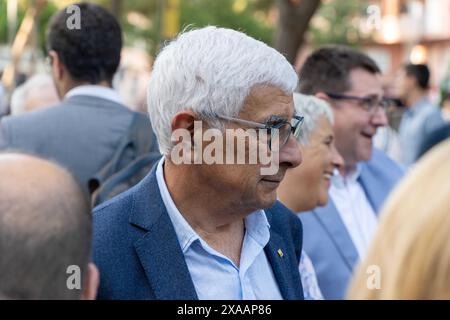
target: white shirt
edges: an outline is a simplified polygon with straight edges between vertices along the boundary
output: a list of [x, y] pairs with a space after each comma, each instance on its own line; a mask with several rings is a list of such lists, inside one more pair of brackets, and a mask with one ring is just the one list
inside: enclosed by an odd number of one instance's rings
[[164, 156], [158, 164], [156, 173], [157, 181], [161, 196], [174, 228], [198, 297], [201, 300], [209, 299], [230, 300], [278, 300], [283, 299], [271, 267], [265, 254], [264, 249], [270, 238], [269, 224], [264, 211], [260, 210], [253, 212], [245, 218], [245, 233], [240, 260], [240, 266], [236, 266], [231, 260], [208, 245], [193, 229], [178, 210], [167, 188], [164, 178], [163, 170]]
[[111, 88], [106, 87], [97, 85], [83, 85], [74, 88], [70, 90], [70, 91], [66, 93], [65, 98], [69, 98], [75, 96], [83, 95], [92, 96], [112, 101], [120, 104], [124, 104], [121, 98], [117, 92]]
[[360, 173], [360, 168], [358, 165], [355, 171], [351, 172], [344, 177], [339, 174], [334, 175], [332, 179], [332, 184], [330, 190], [330, 195], [343, 222], [350, 235], [359, 255], [360, 259], [365, 255], [369, 245], [377, 226], [377, 218], [373, 208], [369, 202], [365, 192], [358, 180]]

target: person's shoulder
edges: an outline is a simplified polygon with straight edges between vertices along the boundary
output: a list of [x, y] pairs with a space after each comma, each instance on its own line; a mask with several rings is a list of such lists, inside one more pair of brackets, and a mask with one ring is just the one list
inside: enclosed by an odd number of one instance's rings
[[391, 158], [384, 152], [378, 149], [374, 148], [371, 160], [362, 164], [362, 168], [364, 176], [367, 177], [369, 176], [379, 181], [383, 181], [387, 185], [391, 185], [395, 184], [402, 178], [405, 173], [405, 169], [399, 164]]
[[435, 118], [442, 118], [441, 112], [441, 108], [438, 105], [427, 99], [423, 101], [423, 103], [422, 107], [419, 112], [416, 113], [416, 117], [421, 118], [422, 120], [426, 119]]
[[368, 167], [369, 166], [387, 170], [394, 171], [399, 173], [403, 173], [405, 171], [404, 170], [396, 161], [389, 157], [386, 153], [381, 150], [374, 148], [373, 150], [373, 154], [371, 160], [367, 162]]
[[102, 203], [94, 208], [92, 212], [93, 216], [94, 224], [94, 228], [99, 227], [103, 225], [120, 224], [120, 222], [124, 222], [128, 221], [126, 216], [128, 216], [126, 212], [129, 212], [133, 205], [134, 199], [134, 194], [136, 191], [136, 186]]
[[1, 120], [1, 126], [3, 131], [9, 136], [14, 136], [23, 132], [31, 133], [34, 130], [40, 131], [44, 125], [53, 119], [60, 117], [61, 112], [65, 112], [64, 111], [60, 102], [59, 104], [30, 112], [22, 113], [24, 114], [4, 116]]
[[[130, 224], [130, 212], [133, 207], [133, 199], [134, 195], [131, 189], [105, 202], [94, 208], [92, 213], [93, 227], [93, 256], [96, 264], [99, 264], [102, 269], [109, 265], [110, 261], [115, 255], [119, 255], [123, 256], [129, 253], [130, 248], [136, 235], [133, 228]], [[110, 246], [114, 243], [114, 247]]]
[[42, 118], [47, 118], [60, 113], [64, 111], [61, 107], [65, 104], [61, 102], [58, 104], [29, 112], [27, 112], [17, 115], [12, 115], [6, 116], [2, 118], [2, 122], [8, 125], [15, 126], [26, 125], [31, 122], [35, 122], [44, 119]]

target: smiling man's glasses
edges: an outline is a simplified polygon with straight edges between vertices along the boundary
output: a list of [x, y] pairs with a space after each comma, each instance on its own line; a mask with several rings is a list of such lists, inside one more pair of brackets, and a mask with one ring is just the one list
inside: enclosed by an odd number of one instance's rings
[[303, 116], [293, 116], [292, 122], [290, 122], [283, 118], [276, 116], [272, 116], [264, 123], [260, 123], [242, 119], [232, 117], [222, 116], [218, 116], [218, 118], [225, 120], [234, 122], [258, 129], [266, 129], [269, 135], [268, 142], [268, 146], [271, 151], [272, 149], [272, 141], [277, 133], [278, 131], [279, 143], [280, 150], [288, 141], [291, 135], [291, 134], [298, 140], [301, 131], [300, 128], [303, 122], [304, 118]]
[[326, 93], [328, 97], [334, 100], [352, 100], [357, 102], [360, 107], [371, 114], [375, 114], [380, 107], [385, 113], [390, 103], [389, 99], [384, 98], [380, 99], [374, 96], [362, 97], [350, 95], [331, 93]]

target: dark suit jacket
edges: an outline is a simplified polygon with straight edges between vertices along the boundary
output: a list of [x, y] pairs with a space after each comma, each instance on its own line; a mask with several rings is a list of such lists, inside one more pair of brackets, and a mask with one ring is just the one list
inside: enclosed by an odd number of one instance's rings
[[[93, 258], [100, 271], [100, 285], [98, 299], [161, 299], [170, 300], [185, 299], [190, 300], [198, 298], [174, 229], [160, 194], [157, 182], [155, 165], [150, 173], [136, 186], [95, 208], [93, 214], [94, 221]], [[298, 267], [302, 243], [302, 226], [300, 220], [278, 201], [272, 208], [265, 210], [270, 226], [270, 239], [264, 251], [272, 268], [281, 293], [284, 299], [304, 299]], [[281, 258], [277, 252], [280, 248], [284, 254]]]
[[77, 179], [86, 191], [88, 180], [96, 174], [110, 159], [123, 139], [130, 131], [133, 124], [138, 120], [144, 123], [145, 128], [138, 138], [140, 147], [134, 150], [128, 150], [124, 164], [140, 155], [156, 148], [157, 144], [149, 121], [146, 115], [132, 111], [124, 106], [111, 101], [91, 96], [78, 95], [63, 100], [59, 105], [17, 116], [2, 117], [0, 124], [0, 149], [6, 148], [34, 154], [54, 161], [67, 168]]

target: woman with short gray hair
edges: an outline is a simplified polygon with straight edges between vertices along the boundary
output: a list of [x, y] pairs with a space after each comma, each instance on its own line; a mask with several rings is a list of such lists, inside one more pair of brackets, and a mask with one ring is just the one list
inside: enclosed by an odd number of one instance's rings
[[[343, 165], [343, 160], [337, 151], [334, 144], [333, 121], [333, 114], [331, 109], [325, 101], [312, 96], [294, 93], [295, 113], [304, 116], [304, 120], [298, 140], [302, 148], [303, 161], [300, 166], [288, 170], [278, 190], [278, 197], [285, 205], [295, 213], [299, 213], [311, 210], [318, 206], [325, 206], [328, 201], [328, 190], [330, 186], [330, 181], [335, 169]], [[300, 271], [305, 298], [312, 300], [323, 299], [316, 277], [312, 263], [305, 252], [301, 253]]]

